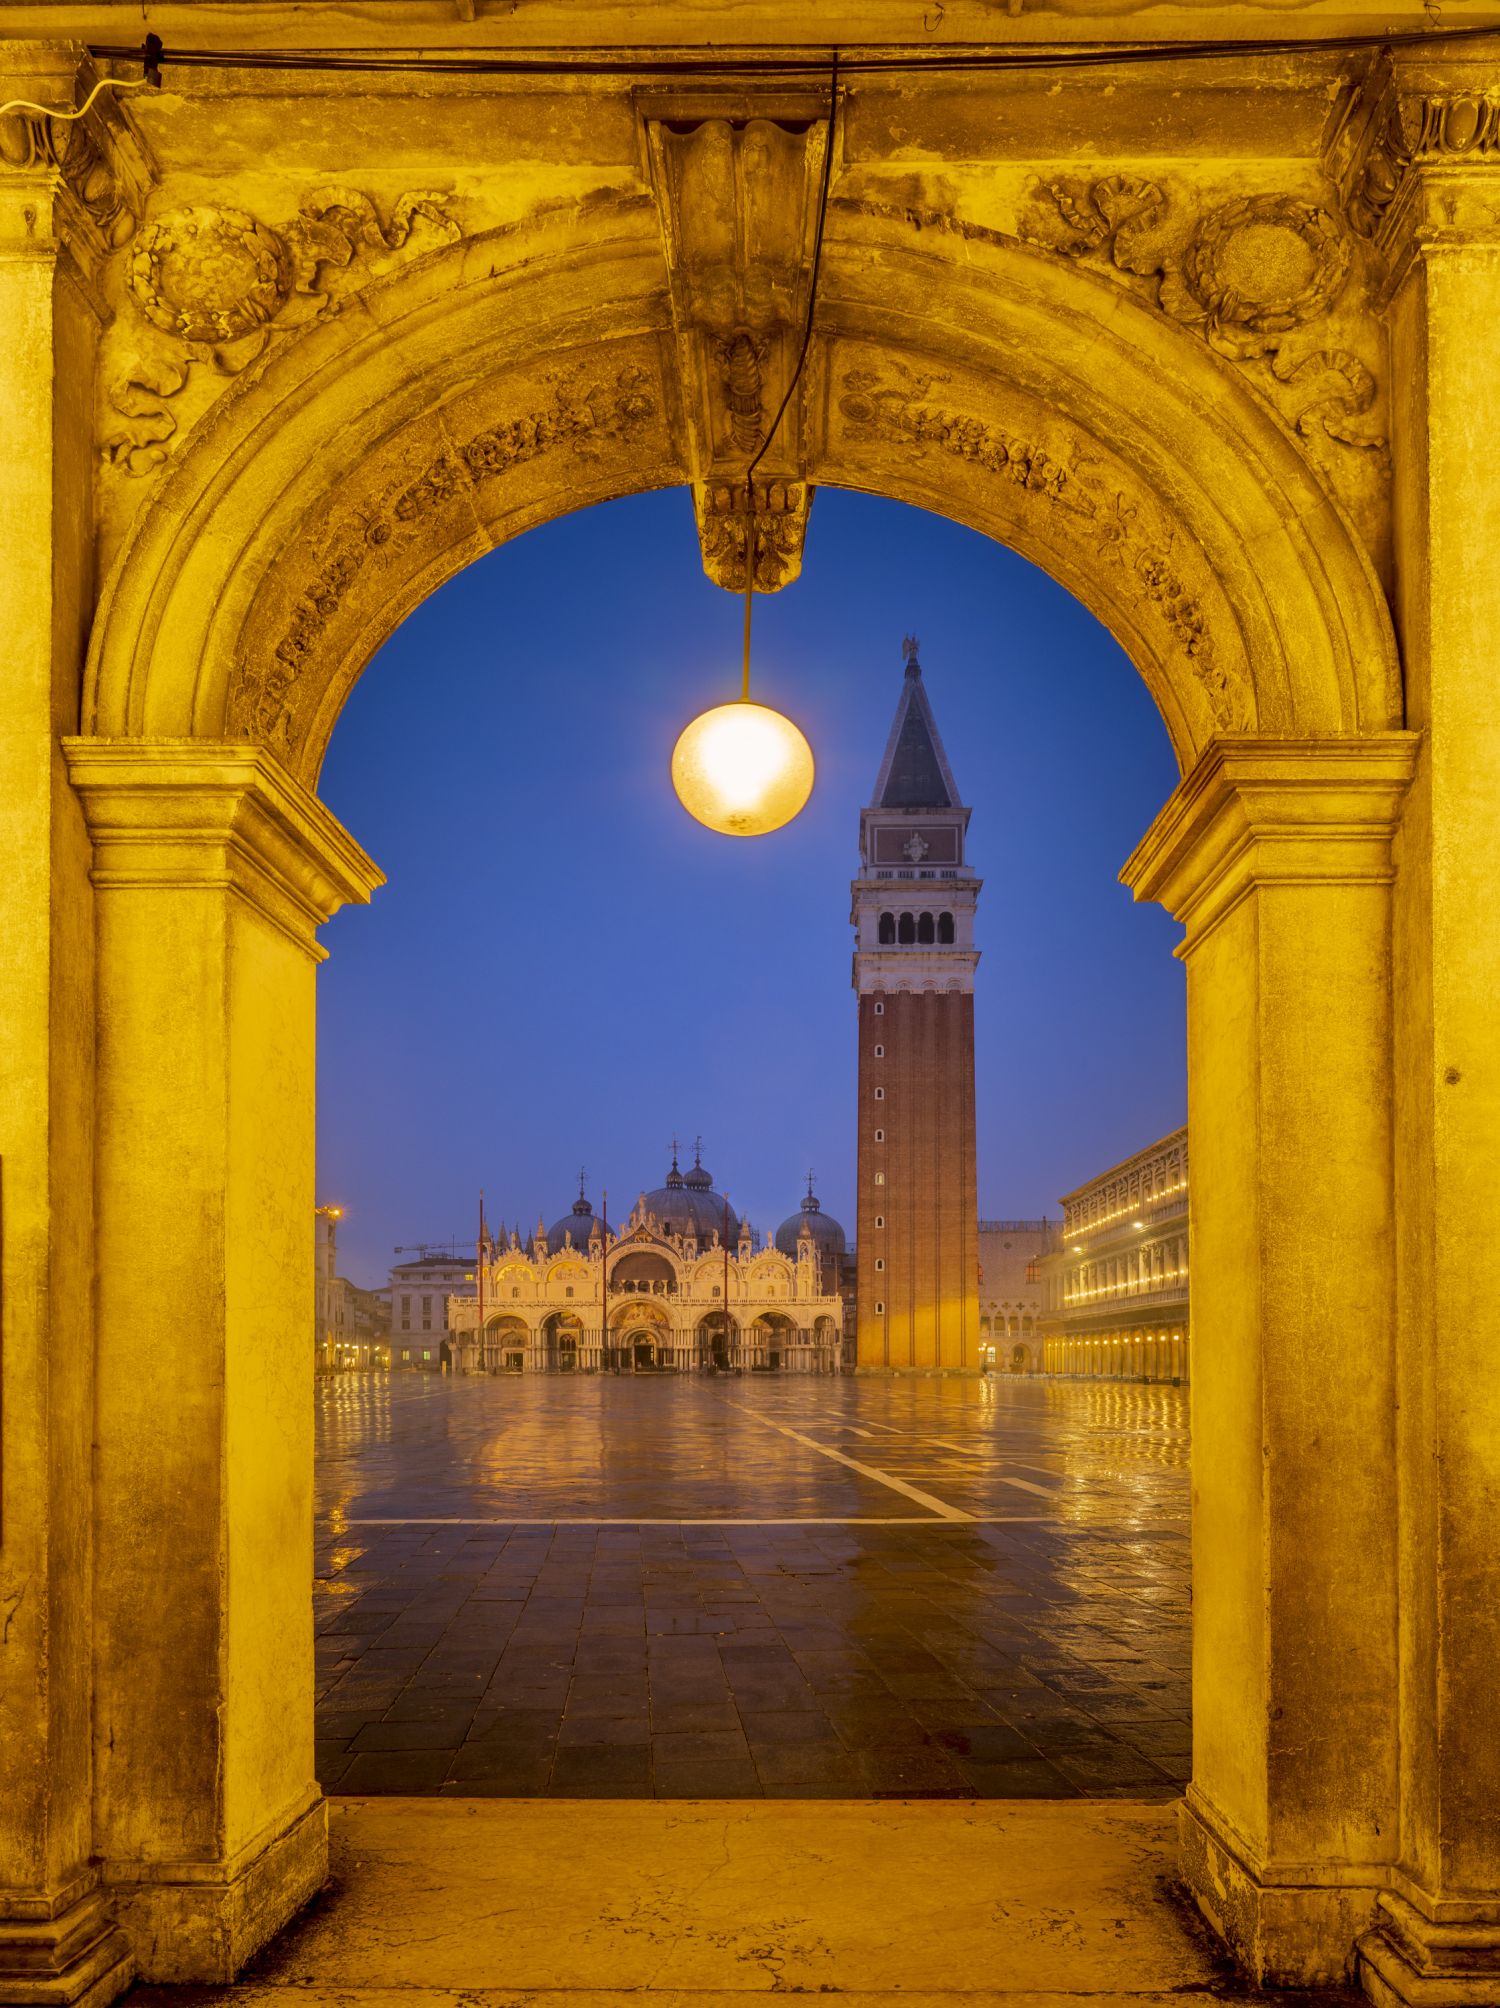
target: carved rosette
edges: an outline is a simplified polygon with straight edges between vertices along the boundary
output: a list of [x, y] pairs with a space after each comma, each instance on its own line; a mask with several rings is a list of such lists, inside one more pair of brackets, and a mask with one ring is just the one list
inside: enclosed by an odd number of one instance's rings
[[970, 464], [1029, 493], [1038, 505], [1065, 516], [1067, 540], [1088, 550], [1121, 574], [1120, 596], [1141, 605], [1164, 630], [1168, 644], [1186, 660], [1219, 730], [1246, 730], [1254, 723], [1248, 688], [1216, 646], [1205, 607], [1174, 554], [1171, 532], [1154, 527], [1146, 505], [1037, 439], [962, 410], [954, 398], [935, 394], [946, 378], [918, 375], [895, 363], [883, 369], [861, 367], [845, 370], [838, 382], [837, 409], [851, 438], [906, 445], [915, 459], [938, 453]]
[[372, 577], [393, 575], [405, 551], [425, 534], [431, 519], [526, 464], [563, 452], [586, 464], [617, 448], [635, 446], [662, 408], [659, 387], [641, 366], [629, 363], [603, 379], [579, 372], [554, 378], [549, 400], [505, 423], [483, 429], [429, 457], [414, 476], [376, 506], [346, 513], [332, 524], [310, 577], [291, 598], [290, 610], [264, 651], [248, 652], [232, 673], [228, 699], [230, 734], [258, 740], [284, 756], [296, 751], [306, 737], [318, 693], [307, 691], [306, 675], [332, 623], [344, 612], [356, 588], [368, 599], [382, 590]]
[[172, 402], [191, 382], [237, 375], [260, 357], [273, 337], [285, 335], [327, 314], [405, 249], [419, 218], [436, 242], [452, 242], [461, 234], [444, 195], [431, 191], [412, 191], [397, 199], [386, 225], [369, 196], [337, 186], [309, 192], [292, 220], [275, 227], [239, 208], [202, 204], [175, 208], [152, 219], [132, 246], [124, 264], [124, 306], [139, 317], [134, 350], [108, 380], [110, 417], [100, 449], [107, 463], [130, 475], [147, 475], [165, 461], [179, 428]]
[[1339, 297], [1348, 278], [1353, 252], [1334, 215], [1319, 206], [1272, 194], [1227, 203], [1208, 212], [1195, 229], [1180, 258], [1163, 266], [1158, 304], [1184, 324], [1201, 328], [1214, 347], [1235, 358], [1259, 357], [1279, 346], [1279, 338], [1322, 317]]
[[287, 243], [245, 211], [195, 206], [149, 224], [133, 248], [129, 260], [129, 286], [136, 303], [150, 321], [191, 348], [206, 352], [262, 334], [286, 306], [293, 284], [293, 260]]
[[1375, 473], [1345, 478], [1352, 498], [1386, 471], [1388, 441], [1371, 418], [1379, 389], [1372, 368], [1344, 342], [1294, 343], [1288, 339], [1327, 321], [1348, 287], [1355, 258], [1349, 235], [1331, 209], [1284, 194], [1269, 193], [1218, 203], [1196, 216], [1151, 178], [1115, 175], [1088, 181], [1053, 181], [1042, 186], [1037, 226], [1027, 231], [1030, 240], [1073, 257], [1094, 257], [1147, 286], [1152, 303], [1231, 361], [1253, 368], [1295, 431], [1308, 441], [1328, 440], [1370, 456]]

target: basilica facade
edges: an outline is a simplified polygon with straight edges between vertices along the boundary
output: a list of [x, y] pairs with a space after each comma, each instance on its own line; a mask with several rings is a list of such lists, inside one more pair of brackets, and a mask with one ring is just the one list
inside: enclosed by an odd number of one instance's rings
[[476, 1296], [449, 1298], [449, 1343], [457, 1370], [490, 1373], [689, 1373], [715, 1370], [837, 1374], [844, 1366], [846, 1246], [842, 1227], [822, 1210], [810, 1187], [798, 1209], [782, 1222], [768, 1245], [733, 1209], [700, 1161], [683, 1174], [675, 1154], [663, 1186], [641, 1194], [623, 1227], [616, 1233], [581, 1192], [571, 1211], [548, 1228], [543, 1219], [525, 1240], [515, 1230], [481, 1243]]

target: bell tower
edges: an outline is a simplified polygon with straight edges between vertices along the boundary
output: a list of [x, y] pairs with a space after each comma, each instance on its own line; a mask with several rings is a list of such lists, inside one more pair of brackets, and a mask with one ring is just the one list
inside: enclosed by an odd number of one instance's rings
[[964, 860], [969, 809], [961, 804], [922, 679], [916, 639], [906, 638], [904, 684], [870, 806], [860, 813], [860, 874], [852, 883], [853, 982], [858, 1002], [857, 1368], [864, 1371], [975, 1371], [979, 1358], [973, 991], [977, 961], [972, 929], [980, 884]]

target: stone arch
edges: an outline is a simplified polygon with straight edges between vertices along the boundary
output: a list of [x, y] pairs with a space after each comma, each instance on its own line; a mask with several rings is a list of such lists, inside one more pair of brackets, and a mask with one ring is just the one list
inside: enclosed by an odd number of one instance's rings
[[[672, 419], [669, 306], [654, 207], [645, 197], [614, 197], [578, 215], [553, 213], [427, 254], [278, 349], [230, 387], [197, 427], [127, 538], [97, 613], [84, 700], [84, 730], [95, 735], [256, 739], [311, 787], [343, 701], [373, 651], [435, 586], [493, 545], [572, 508], [688, 478]], [[1199, 340], [1096, 276], [993, 232], [926, 228], [857, 203], [834, 204], [806, 402], [811, 479], [890, 495], [956, 518], [1009, 544], [1052, 573], [1108, 624], [1147, 680], [1184, 767], [1217, 731], [1324, 737], [1382, 731], [1400, 719], [1400, 691], [1389, 614], [1362, 546], [1285, 429], [1250, 386]]]
[[[1306, 1832], [1310, 1804], [1339, 1809], [1339, 1862], [1355, 1804], [1390, 1826], [1386, 1780], [1345, 1775], [1346, 1740], [1323, 1733], [1329, 1665], [1352, 1697], [1393, 1688], [1389, 1625], [1369, 1624], [1369, 1573], [1343, 1566], [1321, 1582], [1319, 1665], [1304, 1688], [1290, 1569], [1265, 1577], [1243, 1502], [1263, 1481], [1262, 1426], [1299, 1456], [1288, 1409], [1241, 1398], [1235, 1371], [1295, 1376], [1330, 1334], [1318, 1299], [1278, 1294], [1279, 1316], [1257, 1323], [1268, 1279], [1328, 1272], [1348, 1251], [1371, 1304], [1381, 1302], [1392, 1235], [1382, 1171], [1389, 1163], [1391, 839], [1416, 747], [1403, 733], [1390, 617], [1355, 535], [1270, 407], [1196, 337], [1100, 278], [997, 236], [836, 203], [806, 400], [808, 477], [920, 504], [1004, 541], [1051, 572], [1104, 620], [1137, 663], [1189, 774], [1126, 867], [1127, 883], [1187, 921], [1197, 1017], [1189, 1093], [1213, 1162], [1195, 1200], [1204, 1327], [1234, 1334], [1202, 1363], [1219, 1437], [1200, 1491], [1206, 1567], [1194, 1593], [1195, 1661], [1259, 1669], [1260, 1688], [1205, 1685], [1194, 1792], [1271, 1851]], [[98, 1330], [189, 1322], [230, 1233], [258, 1286], [215, 1299], [217, 1360], [198, 1344], [192, 1369], [240, 1392], [270, 1343], [291, 1347], [305, 1303], [311, 1217], [315, 927], [345, 900], [366, 896], [379, 875], [311, 794], [339, 707], [373, 650], [427, 592], [493, 543], [577, 506], [686, 479], [670, 392], [671, 334], [655, 212], [644, 198], [605, 201], [462, 243], [354, 296], [337, 317], [267, 351], [196, 427], [124, 543], [94, 622], [81, 737], [65, 748], [93, 838], [99, 1081], [95, 1161]], [[119, 1729], [112, 1776], [150, 1780], [156, 1834], [200, 1835], [210, 1809], [229, 1848], [250, 1851], [306, 1790], [312, 1643], [306, 1632], [301, 1742], [262, 1706], [287, 1654], [224, 1687], [222, 1637], [272, 1633], [263, 1615], [306, 1611], [305, 1551], [285, 1534], [310, 1496], [292, 1371], [254, 1378], [288, 1423], [252, 1486], [222, 1490], [224, 1432], [179, 1433], [161, 1475], [192, 1468], [203, 1501], [193, 1556], [153, 1605], [153, 1647], [203, 1697], [191, 1745], [118, 1664], [100, 1664], [95, 1704]], [[1391, 1582], [1386, 1479], [1352, 1422], [1309, 1475], [1308, 1515], [1328, 1499], [1345, 1548]], [[172, 1518], [157, 1467], [119, 1454], [96, 1486], [103, 1553], [141, 1518], [132, 1486], [155, 1484], [159, 1520]], [[101, 1428], [118, 1452], [138, 1441], [136, 1364], [107, 1383]], [[1341, 1203], [1309, 1210], [1296, 1183], [1336, 1124], [1345, 1149], [1328, 1171]], [[1282, 1793], [1288, 1732], [1317, 1754], [1269, 1837], [1266, 1794]], [[137, 1805], [105, 1803], [104, 1856], [138, 1846]], [[223, 1209], [167, 1220], [158, 1199], [187, 1181]], [[1233, 1196], [1287, 1227], [1282, 1243], [1235, 1232]], [[234, 1716], [234, 1826], [221, 1791], [220, 1713]], [[302, 1880], [279, 1885], [310, 1896], [324, 1868], [308, 1810]], [[1364, 1329], [1349, 1387], [1386, 1371]], [[106, 1565], [94, 1578], [128, 1634], [132, 1618]], [[1271, 1696], [1290, 1695], [1289, 1730], [1267, 1744]], [[1097, 1338], [1083, 1348], [1084, 1370], [1103, 1374], [1119, 1356]], [[1194, 1860], [1217, 1862], [1215, 1829], [1199, 1826]], [[1330, 1883], [1328, 1941], [1349, 1915]], [[204, 1094], [210, 1066], [236, 1094]], [[202, 1585], [222, 1584], [210, 1623]]]

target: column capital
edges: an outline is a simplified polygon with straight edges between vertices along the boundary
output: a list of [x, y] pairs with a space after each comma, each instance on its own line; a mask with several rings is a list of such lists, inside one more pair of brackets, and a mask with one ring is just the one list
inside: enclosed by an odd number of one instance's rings
[[86, 49], [77, 44], [0, 42], [0, 102], [27, 100], [29, 106], [0, 116], [0, 253], [21, 254], [65, 250], [102, 315], [95, 283], [102, 263], [135, 235], [156, 173], [152, 155], [131, 114], [127, 95], [113, 89], [102, 91], [82, 118], [67, 116], [82, 106], [101, 77]]
[[1186, 953], [1251, 890], [1263, 884], [1387, 883], [1395, 876], [1390, 845], [1417, 759], [1421, 734], [1398, 731], [1343, 739], [1287, 739], [1225, 734], [1213, 739], [1169, 799], [1119, 874], [1136, 899], [1158, 901], [1188, 928]]
[[62, 741], [71, 783], [81, 797], [94, 848], [93, 881], [96, 887], [174, 888], [221, 887], [245, 901], [320, 960], [314, 929], [347, 903], [366, 903], [385, 877], [325, 806], [262, 748], [244, 743], [191, 739], [70, 737]]
[[1385, 260], [1388, 292], [1398, 289], [1414, 259], [1432, 251], [1477, 245], [1500, 248], [1500, 95], [1492, 52], [1475, 44], [1385, 51], [1343, 105], [1325, 147], [1323, 165], [1339, 192], [1349, 228], [1372, 242]]

